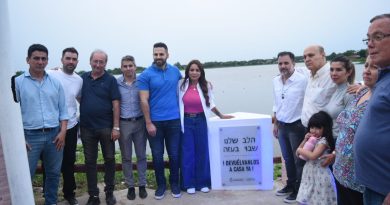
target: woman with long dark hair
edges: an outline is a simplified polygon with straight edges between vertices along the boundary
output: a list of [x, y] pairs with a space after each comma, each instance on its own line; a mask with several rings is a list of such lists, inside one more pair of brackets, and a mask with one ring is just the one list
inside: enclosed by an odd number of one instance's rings
[[211, 111], [213, 113], [222, 119], [228, 119], [234, 116], [221, 114], [214, 104], [211, 84], [206, 80], [203, 65], [197, 60], [193, 60], [188, 63], [185, 72], [185, 78], [179, 82], [179, 101], [183, 136], [181, 144], [182, 156], [181, 160], [182, 164], [183, 185], [189, 194], [194, 194], [197, 189], [205, 193], [209, 192], [211, 184], [208, 142], [208, 133], [207, 122]]

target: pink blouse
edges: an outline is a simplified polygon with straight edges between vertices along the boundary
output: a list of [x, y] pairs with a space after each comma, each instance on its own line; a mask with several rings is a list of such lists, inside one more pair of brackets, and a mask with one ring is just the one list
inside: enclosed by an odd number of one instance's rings
[[203, 108], [202, 107], [201, 101], [198, 90], [196, 86], [197, 85], [190, 85], [182, 98], [184, 106], [184, 112], [187, 113], [199, 113], [204, 112]]

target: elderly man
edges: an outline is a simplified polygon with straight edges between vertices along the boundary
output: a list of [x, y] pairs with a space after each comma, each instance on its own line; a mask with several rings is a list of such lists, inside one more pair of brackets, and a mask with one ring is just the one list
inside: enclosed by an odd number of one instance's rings
[[306, 162], [295, 155], [296, 150], [304, 138], [305, 130], [300, 120], [301, 116], [303, 101], [307, 84], [307, 77], [295, 70], [295, 57], [293, 53], [289, 52], [280, 52], [278, 55], [278, 66], [280, 74], [273, 79], [274, 93], [274, 105], [273, 109], [276, 121], [275, 119], [273, 132], [274, 136], [278, 139], [286, 167], [287, 175], [287, 185], [282, 189], [277, 191], [276, 195], [281, 196], [290, 195], [283, 200], [287, 203], [294, 203], [299, 189], [303, 167]]
[[117, 80], [111, 75], [106, 72], [105, 69], [107, 62], [107, 54], [101, 50], [94, 50], [90, 57], [90, 64], [93, 70], [82, 75], [83, 83], [80, 101], [80, 121], [81, 139], [83, 144], [85, 157], [85, 162], [87, 169], [87, 174], [88, 192], [90, 196], [87, 205], [95, 205], [100, 204], [99, 194], [99, 190], [97, 186], [97, 169], [96, 165], [98, 150], [98, 144], [100, 143], [104, 160], [105, 175], [104, 180], [105, 184], [106, 202], [109, 205], [115, 204], [116, 200], [113, 194], [115, 183], [115, 142], [120, 136], [119, 120], [120, 108], [120, 102], [121, 96], [117, 84]]
[[336, 86], [331, 79], [330, 74], [330, 65], [326, 61], [326, 56], [323, 47], [318, 45], [313, 45], [306, 48], [303, 55], [305, 64], [308, 69], [309, 69], [311, 74], [308, 80], [308, 84], [306, 89], [302, 111], [301, 119], [304, 126], [307, 127], [309, 118], [314, 114], [324, 109], [336, 89]]
[[379, 66], [379, 77], [374, 90], [369, 104], [357, 130], [355, 136], [355, 145], [354, 149], [355, 155], [355, 168], [357, 181], [366, 186], [366, 188], [363, 194], [364, 204], [375, 205], [390, 205], [390, 155], [388, 150], [390, 147], [390, 93], [389, 95], [390, 84], [390, 14], [375, 16], [370, 22], [371, 24], [368, 29], [367, 37], [364, 41], [368, 44], [368, 52], [373, 64]]

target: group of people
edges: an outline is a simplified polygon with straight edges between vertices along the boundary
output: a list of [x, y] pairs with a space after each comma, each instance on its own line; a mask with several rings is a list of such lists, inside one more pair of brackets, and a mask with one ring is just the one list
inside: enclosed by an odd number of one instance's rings
[[274, 90], [274, 123], [273, 134], [278, 139], [285, 162], [287, 177], [287, 185], [275, 193], [279, 196], [287, 196], [283, 202], [290, 203], [298, 202], [302, 204], [375, 205], [390, 204], [390, 156], [386, 150], [390, 147], [389, 132], [390, 97], [388, 93], [390, 78], [389, 72], [390, 68], [390, 14], [382, 14], [374, 17], [371, 21], [365, 41], [368, 47], [368, 56], [364, 65], [363, 76], [364, 85], [354, 85], [355, 71], [353, 63], [346, 56], [338, 56], [327, 63], [324, 48], [318, 45], [309, 46], [304, 51], [303, 55], [305, 64], [308, 70], [295, 67], [294, 53], [281, 51], [278, 55], [278, 65], [280, 74], [273, 79]]
[[[73, 205], [78, 203], [75, 197], [76, 184], [74, 174], [78, 134], [79, 132], [84, 151], [89, 199], [87, 205], [100, 204], [99, 191], [97, 184], [97, 158], [100, 144], [104, 162], [104, 188], [106, 204], [116, 204], [116, 199], [113, 193], [115, 186], [115, 140], [119, 141], [122, 160], [122, 166], [126, 184], [128, 188], [127, 199], [135, 200], [135, 181], [133, 176], [132, 149], [134, 143], [137, 162], [139, 198], [147, 198], [146, 183], [146, 145], [148, 139], [151, 148], [157, 187], [154, 197], [160, 199], [164, 198], [167, 187], [164, 168], [164, 148], [168, 151], [170, 175], [169, 179], [172, 196], [179, 199], [182, 187], [190, 194], [194, 194], [196, 190], [206, 193], [211, 189], [211, 182], [208, 149], [208, 135], [207, 122], [211, 112], [223, 119], [234, 117], [219, 112], [214, 103], [211, 83], [206, 80], [203, 65], [197, 60], [191, 61], [186, 67], [184, 80], [178, 68], [167, 63], [169, 55], [167, 46], [163, 43], [156, 43], [153, 47], [153, 64], [137, 77], [135, 60], [133, 56], [127, 55], [121, 59], [121, 67], [122, 75], [117, 79], [105, 71], [108, 55], [102, 50], [94, 50], [90, 56], [91, 71], [80, 76], [75, 72], [78, 62], [79, 52], [73, 47], [64, 49], [62, 55], [62, 67], [45, 71], [48, 61], [48, 50], [44, 45], [34, 44], [29, 47], [26, 60], [29, 67], [28, 71], [15, 78], [15, 98], [20, 104], [31, 178], [33, 178], [39, 159], [43, 162], [45, 172], [44, 187], [45, 204], [56, 204], [60, 176], [62, 171], [64, 199]], [[179, 180], [181, 174], [183, 180]]]

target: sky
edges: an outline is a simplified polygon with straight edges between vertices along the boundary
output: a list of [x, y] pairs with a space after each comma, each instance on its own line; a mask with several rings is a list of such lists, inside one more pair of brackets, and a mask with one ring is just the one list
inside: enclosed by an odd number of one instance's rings
[[152, 64], [152, 45], [157, 42], [165, 42], [169, 49], [169, 63], [187, 64], [191, 59], [198, 59], [202, 62], [245, 60], [273, 58], [281, 51], [291, 51], [299, 57], [307, 45], [318, 44], [323, 46], [327, 54], [349, 50], [358, 50], [366, 48], [362, 41], [366, 36], [369, 21], [373, 16], [389, 12], [390, 0], [271, 0], [176, 0], [75, 0], [8, 0], [9, 25], [12, 70], [27, 70], [28, 66], [26, 62], [27, 50], [32, 43], [44, 44], [49, 50], [49, 68], [59, 66], [63, 48], [74, 46], [79, 52], [79, 64], [77, 70], [90, 71], [89, 58], [92, 51], [96, 49], [104, 50], [108, 55], [107, 69], [120, 67], [120, 59], [125, 55], [133, 55], [138, 66], [146, 67]]

